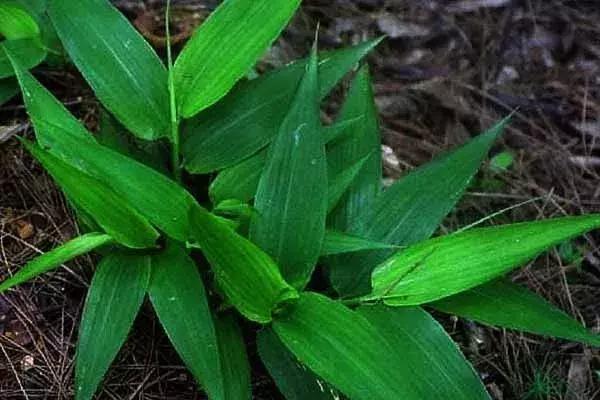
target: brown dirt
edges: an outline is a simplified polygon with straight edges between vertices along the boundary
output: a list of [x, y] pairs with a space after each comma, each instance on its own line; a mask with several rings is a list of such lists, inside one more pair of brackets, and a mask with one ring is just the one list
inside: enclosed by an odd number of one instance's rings
[[[262, 63], [266, 69], [306, 54], [320, 20], [320, 48], [332, 48], [385, 34], [389, 37], [369, 59], [373, 71], [385, 145], [385, 167], [388, 178], [397, 178], [439, 153], [461, 143], [516, 108], [515, 121], [493, 152], [511, 151], [515, 160], [506, 172], [495, 173], [487, 163], [457, 210], [448, 217], [441, 230], [451, 231], [498, 210], [531, 198], [541, 199], [508, 212], [486, 223], [500, 223], [600, 211], [600, 7], [596, 1], [490, 0], [457, 1], [439, 0], [308, 0], [288, 30]], [[86, 257], [0, 297], [0, 399], [64, 399], [72, 397], [72, 364], [79, 314], [94, 260]], [[577, 344], [478, 326], [471, 322], [439, 317], [473, 362], [495, 399], [543, 399], [588, 400], [600, 398], [600, 352]], [[75, 234], [77, 230], [63, 198], [40, 168], [28, 157], [14, 139], [0, 144], [0, 278], [7, 276], [40, 251], [48, 250]], [[133, 334], [109, 373], [99, 399], [203, 399], [148, 309], [140, 316]], [[600, 329], [600, 271], [599, 234], [573, 242], [581, 254], [570, 259], [556, 249], [515, 273], [515, 281], [525, 284], [599, 333]], [[91, 92], [74, 71], [40, 70], [40, 78], [93, 128], [97, 109]], [[17, 134], [31, 134], [19, 99], [0, 108], [0, 125], [14, 126]], [[256, 398], [271, 399], [280, 397], [260, 367], [254, 378]], [[117, 1], [131, 18], [162, 7], [160, 2]], [[191, 15], [216, 2], [181, 1]], [[325, 116], [333, 117], [342, 99], [340, 89], [332, 97]]]

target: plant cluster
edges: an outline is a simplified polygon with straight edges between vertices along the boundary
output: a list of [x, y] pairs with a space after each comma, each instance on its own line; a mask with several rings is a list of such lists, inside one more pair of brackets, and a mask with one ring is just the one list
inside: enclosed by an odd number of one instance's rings
[[[250, 370], [240, 324], [255, 325], [260, 358], [287, 399], [326, 399], [338, 393], [353, 400], [442, 399], [489, 399], [486, 389], [470, 364], [428, 310], [436, 310], [488, 324], [600, 346], [600, 338], [536, 295], [502, 277], [552, 246], [600, 226], [599, 214], [463, 230], [431, 238], [444, 218], [455, 206], [508, 120], [503, 120], [482, 135], [406, 175], [390, 187], [383, 190], [379, 131], [369, 72], [362, 59], [378, 44], [378, 39], [335, 51], [319, 52], [315, 45], [307, 58], [251, 79], [246, 75], [270, 44], [277, 38], [298, 7], [301, 0], [225, 0], [197, 30], [173, 63], [169, 47], [166, 65], [109, 0], [47, 0], [47, 14], [65, 50], [105, 108], [98, 134], [91, 134], [27, 69], [35, 65], [17, 48], [21, 32], [39, 32], [39, 27], [21, 5], [2, 27], [0, 69], [7, 63], [19, 84], [36, 136], [35, 143], [22, 139], [23, 144], [59, 184], [75, 213], [84, 234], [36, 258], [0, 284], [1, 292], [59, 266], [77, 256], [94, 250], [101, 256], [86, 299], [79, 332], [75, 371], [75, 398], [91, 399], [125, 340], [142, 305], [147, 297], [177, 352], [210, 399], [251, 399]], [[322, 127], [319, 104], [341, 79], [354, 69], [352, 81], [336, 123]], [[211, 174], [208, 196], [200, 188], [185, 184], [190, 174]]]

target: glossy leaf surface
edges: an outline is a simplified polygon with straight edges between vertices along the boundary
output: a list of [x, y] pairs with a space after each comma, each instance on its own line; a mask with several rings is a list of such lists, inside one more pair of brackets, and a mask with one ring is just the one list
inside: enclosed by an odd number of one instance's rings
[[169, 104], [166, 69], [152, 48], [117, 9], [108, 0], [48, 0], [48, 12], [63, 44], [70, 57], [93, 89], [100, 101], [132, 132], [141, 138], [151, 140], [168, 134], [169, 124]]
[[355, 236], [328, 230], [325, 234], [321, 251], [321, 256], [329, 256], [339, 254], [370, 250], [377, 250], [395, 248], [396, 246], [368, 240]]
[[3, 49], [7, 49], [21, 64], [24, 69], [29, 69], [34, 67], [41, 63], [46, 56], [46, 51], [39, 46], [39, 41], [32, 39], [20, 39], [16, 40], [7, 40], [0, 43], [0, 79], [11, 77], [15, 75], [14, 71], [9, 58]]
[[316, 400], [332, 400], [337, 398], [332, 394], [336, 392], [326, 383], [305, 366], [300, 363], [296, 358], [285, 346], [271, 328], [266, 328], [258, 332], [257, 339], [258, 352], [263, 363], [274, 380], [278, 388], [285, 397], [286, 400], [303, 400], [307, 399]]
[[489, 325], [496, 326], [543, 335], [581, 342], [600, 347], [600, 335], [591, 333], [577, 321], [536, 294], [525, 288], [504, 280], [497, 280], [429, 304], [432, 308]]
[[[402, 246], [409, 245], [428, 238], [434, 232], [461, 197], [495, 140], [502, 131], [509, 119], [505, 119], [483, 134], [473, 139], [463, 146], [447, 154], [441, 156], [408, 174], [382, 193], [373, 203], [372, 207], [363, 207], [353, 219], [349, 219], [349, 232], [371, 240]], [[344, 296], [366, 294], [370, 291], [369, 277], [374, 267], [393, 254], [388, 251], [344, 258], [339, 264], [333, 264], [330, 277], [337, 290]]]
[[246, 345], [239, 325], [232, 313], [215, 317], [215, 324], [219, 345], [219, 349], [225, 393], [224, 399], [229, 400], [249, 400], [252, 398], [251, 387], [251, 378], [250, 367], [246, 350]]
[[28, 150], [44, 167], [57, 182], [68, 197], [81, 209], [91, 216], [99, 226], [103, 228], [116, 241], [131, 248], [146, 248], [153, 247], [159, 235], [146, 219], [139, 214], [125, 202], [109, 187], [102, 182], [72, 167], [51, 154], [46, 152], [36, 145], [24, 142]]
[[366, 318], [388, 342], [396, 352], [398, 356], [410, 371], [403, 382], [398, 381], [399, 385], [405, 384], [409, 381], [427, 395], [421, 398], [435, 398], [451, 400], [485, 400], [490, 398], [476, 372], [462, 354], [457, 346], [440, 325], [427, 313], [418, 307], [409, 307], [393, 308], [382, 305], [363, 306], [358, 309], [358, 313]]
[[[428, 398], [429, 394], [413, 380], [420, 378], [412, 374], [413, 369], [377, 329], [363, 315], [351, 310], [340, 303], [314, 293], [304, 292], [293, 308], [273, 322], [273, 329], [288, 349], [304, 364], [351, 399], [356, 400], [420, 400]], [[420, 379], [429, 379], [426, 375]]]
[[560, 218], [475, 229], [438, 237], [419, 243], [397, 253], [374, 270], [372, 276], [373, 296], [383, 298], [387, 305], [413, 305], [437, 300], [470, 289], [500, 276], [530, 260], [554, 245], [591, 230], [600, 227], [600, 215], [592, 215]]
[[108, 235], [100, 233], [89, 233], [73, 239], [46, 253], [39, 256], [28, 263], [13, 276], [0, 283], [0, 293], [15, 286], [25, 282], [39, 275], [49, 271], [78, 256], [82, 255], [102, 246], [113, 242], [113, 239]]
[[327, 211], [327, 164], [323, 139], [321, 132], [319, 116], [317, 55], [314, 49], [304, 77], [298, 89], [296, 96], [277, 136], [269, 148], [267, 160], [259, 184], [254, 204], [257, 214], [252, 220], [250, 227], [250, 239], [274, 258], [279, 267], [284, 278], [294, 287], [301, 288], [308, 282], [318, 259], [325, 230], [325, 223]]
[[75, 399], [80, 400], [88, 400], [92, 398], [109, 367], [125, 341], [143, 302], [150, 277], [150, 261], [148, 256], [138, 255], [129, 255], [117, 252], [112, 252], [104, 257], [99, 264], [93, 277], [82, 314], [75, 367], [76, 392]]
[[88, 174], [108, 185], [121, 196], [121, 202], [127, 202], [171, 237], [184, 242], [190, 238], [188, 217], [192, 206], [196, 205], [194, 198], [176, 183], [157, 171], [106, 147], [99, 145], [78, 120], [73, 117], [55, 97], [44, 88], [39, 83], [31, 74], [21, 68], [18, 62], [14, 62], [28, 111], [35, 129], [38, 142], [48, 151]]
[[[217, 104], [184, 123], [182, 127], [183, 136], [182, 149], [186, 169], [192, 173], [206, 173], [234, 165], [255, 153], [267, 145], [278, 132], [282, 122], [288, 112], [295, 93], [304, 73], [307, 60], [302, 60], [253, 80], [241, 83]], [[361, 43], [354, 47], [321, 54], [319, 60], [319, 72], [320, 98], [325, 97], [340, 79], [377, 45], [379, 40]], [[237, 143], [231, 147], [229, 143]]]
[[[224, 169], [219, 173], [211, 184], [209, 189], [209, 193], [213, 204], [217, 204], [225, 200], [232, 199], [236, 199], [244, 202], [248, 202], [253, 199], [256, 193], [262, 172], [264, 168], [267, 158], [267, 149], [264, 149], [235, 165]], [[332, 208], [332, 203], [336, 203], [358, 172], [363, 162], [359, 162], [336, 176], [331, 177], [329, 187], [328, 195], [330, 208]], [[359, 121], [357, 120], [349, 120], [321, 128], [325, 143], [339, 136], [349, 126]]]
[[299, 5], [301, 0], [226, 0], [203, 22], [183, 49], [175, 64], [174, 80], [178, 101], [179, 114], [186, 118], [189, 118], [218, 101], [222, 97], [248, 72], [285, 27]]
[[[333, 229], [366, 237], [353, 228], [359, 215], [367, 208], [371, 208], [380, 192], [382, 173], [379, 129], [377, 111], [374, 101], [371, 78], [367, 67], [363, 66], [354, 79], [339, 117], [342, 121], [361, 117], [358, 123], [348, 126], [343, 133], [328, 146], [328, 159], [330, 174], [340, 177], [338, 181], [341, 185], [347, 184], [332, 208], [328, 220], [328, 225]], [[327, 262], [331, 281], [334, 287], [345, 295], [343, 284], [355, 277], [346, 275], [356, 273], [355, 269], [369, 267], [362, 264], [363, 257], [373, 257], [379, 253], [367, 254], [342, 255], [330, 258]], [[330, 194], [335, 193], [335, 187], [330, 190]], [[373, 240], [383, 242], [378, 237]]]
[[38, 37], [40, 32], [39, 27], [34, 18], [29, 14], [25, 8], [21, 7], [18, 3], [14, 3], [9, 1], [0, 2], [0, 35], [9, 40]]
[[299, 294], [283, 279], [276, 263], [263, 251], [254, 244], [235, 232], [227, 225], [205, 210], [197, 207], [191, 214], [193, 237], [212, 267], [218, 284], [228, 299], [246, 318], [261, 323], [267, 323], [271, 321], [273, 312], [277, 309], [280, 303], [294, 300]]
[[225, 399], [221, 370], [218, 341], [212, 317], [202, 279], [194, 262], [186, 253], [184, 249], [175, 244], [169, 244], [163, 252], [151, 257], [152, 276], [148, 291], [149, 297], [163, 327], [174, 347], [199, 384], [206, 389], [211, 399]]

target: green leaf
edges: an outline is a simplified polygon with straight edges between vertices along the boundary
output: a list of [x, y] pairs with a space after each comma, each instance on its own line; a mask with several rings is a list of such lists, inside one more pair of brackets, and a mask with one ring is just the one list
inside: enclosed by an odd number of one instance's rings
[[169, 244], [163, 252], [152, 257], [152, 276], [148, 291], [149, 297], [163, 327], [173, 345], [184, 362], [196, 379], [207, 391], [211, 399], [224, 399], [224, 392], [217, 336], [207, 299], [202, 279], [195, 264], [182, 248], [175, 244]]
[[505, 280], [501, 279], [474, 288], [429, 304], [432, 307], [443, 312], [452, 314], [489, 325], [496, 326], [586, 343], [600, 348], [600, 335], [589, 332], [580, 323], [533, 292]]
[[351, 132], [355, 129], [358, 128], [363, 121], [366, 115], [359, 115], [346, 119], [341, 119], [332, 124], [322, 127], [323, 135], [325, 143], [331, 142], [335, 140], [349, 132]]
[[[495, 140], [509, 121], [507, 117], [485, 133], [473, 139], [465, 145], [432, 161], [410, 173], [379, 195], [371, 207], [363, 207], [357, 210], [353, 217], [346, 219], [349, 225], [348, 232], [371, 240], [402, 246], [410, 245], [430, 237], [445, 217], [452, 209], [460, 198]], [[331, 265], [331, 279], [338, 292], [345, 296], [362, 295], [370, 291], [369, 277], [374, 267], [389, 257], [392, 253], [388, 251], [345, 257], [340, 262]]]
[[392, 308], [381, 305], [375, 306], [363, 306], [358, 309], [358, 313], [366, 318], [388, 342], [402, 360], [403, 364], [409, 366], [413, 378], [409, 381], [422, 392], [428, 394], [424, 398], [454, 400], [464, 400], [491, 399], [470, 363], [464, 357], [457, 346], [438, 323], [426, 312], [418, 307], [410, 307]]
[[83, 311], [79, 334], [75, 367], [76, 395], [76, 400], [91, 400], [103, 377], [125, 341], [143, 302], [150, 277], [150, 260], [148, 256], [138, 255], [129, 255], [119, 252], [106, 255], [99, 264], [92, 280]]
[[132, 248], [144, 248], [153, 247], [159, 235], [149, 222], [132, 208], [119, 196], [106, 185], [100, 181], [87, 175], [37, 146], [24, 141], [23, 143], [30, 152], [44, 167], [58, 183], [67, 196], [80, 208], [94, 218], [97, 224], [119, 243]]
[[10, 61], [5, 52], [8, 51], [19, 61], [24, 69], [29, 69], [34, 67], [41, 63], [46, 56], [46, 51], [39, 46], [39, 42], [35, 39], [20, 39], [16, 40], [9, 40], [1, 42], [0, 45], [5, 50], [0, 52], [0, 79], [6, 78], [16, 75]]
[[[376, 197], [380, 193], [382, 175], [379, 126], [376, 106], [374, 100], [371, 78], [367, 66], [363, 66], [354, 79], [340, 114], [340, 119], [345, 120], [362, 117], [359, 123], [349, 126], [344, 133], [328, 145], [328, 160], [330, 173], [341, 177], [339, 183], [347, 185], [331, 211], [328, 220], [328, 226], [336, 230], [355, 234], [367, 238], [352, 228], [361, 213], [367, 208], [373, 207]], [[362, 265], [360, 261], [367, 254], [348, 254], [330, 258], [327, 262], [330, 278], [334, 287], [342, 293], [343, 285], [354, 277], [355, 269], [370, 267], [366, 265]], [[373, 253], [370, 257], [375, 256], [380, 253]], [[372, 238], [376, 241], [382, 241], [377, 238]], [[335, 193], [331, 188], [329, 193]]]
[[257, 214], [250, 224], [250, 239], [273, 257], [279, 266], [284, 278], [296, 288], [303, 288], [310, 278], [318, 259], [324, 234], [327, 211], [327, 164], [319, 117], [317, 61], [316, 49], [314, 49], [304, 77], [290, 110], [269, 150], [266, 165], [260, 180], [254, 204]]
[[300, 4], [300, 0], [226, 0], [203, 22], [183, 49], [175, 64], [174, 75], [178, 104], [179, 114], [186, 118], [191, 117], [219, 100], [248, 72], [263, 53], [280, 34]]
[[370, 74], [367, 66], [363, 66], [358, 72], [352, 83], [347, 99], [342, 108], [340, 115], [341, 120], [363, 117], [359, 122], [348, 127], [346, 132], [327, 146], [329, 168], [332, 175], [343, 173], [367, 157], [362, 168], [330, 216], [330, 223], [333, 228], [342, 231], [348, 230], [355, 221], [364, 208], [371, 208], [380, 190], [382, 173], [381, 166], [380, 138], [377, 111], [374, 101]]
[[[233, 165], [250, 156], [268, 144], [277, 134], [282, 122], [287, 114], [305, 70], [307, 60], [302, 60], [253, 80], [241, 83], [217, 104], [193, 118], [184, 122], [182, 126], [182, 149], [186, 169], [193, 173], [206, 173]], [[325, 97], [342, 77], [379, 43], [378, 39], [354, 47], [321, 54], [319, 65], [320, 98]], [[235, 146], [228, 145], [236, 142]]]
[[51, 251], [41, 255], [28, 263], [13, 276], [0, 283], [0, 293], [29, 280], [39, 275], [49, 271], [76, 257], [89, 252], [99, 247], [113, 242], [113, 239], [108, 235], [100, 233], [91, 233], [75, 238]]
[[292, 301], [298, 297], [297, 292], [288, 284], [284, 281], [278, 267], [270, 257], [251, 242], [238, 234], [216, 217], [200, 207], [195, 207], [190, 215], [194, 239], [211, 265], [214, 272], [217, 283], [228, 299], [246, 318], [261, 323], [269, 323], [272, 318], [272, 313], [276, 311], [281, 303]]
[[15, 0], [13, 1], [17, 3], [33, 14], [38, 15], [45, 13], [47, 4], [46, 0]]
[[429, 302], [461, 292], [496, 278], [532, 259], [542, 252], [563, 241], [600, 227], [600, 214], [586, 216], [559, 218], [541, 221], [520, 223], [470, 230], [434, 238], [411, 246], [393, 256], [377, 267], [372, 273], [373, 298], [383, 298], [387, 305], [411, 305]]
[[60, 151], [56, 152], [53, 147], [60, 147], [60, 140], [64, 140], [63, 135], [72, 138], [73, 142], [86, 142], [95, 143], [95, 139], [79, 121], [47, 90], [24, 68], [21, 59], [10, 49], [4, 49], [11, 63], [20, 86], [28, 113], [36, 131], [36, 139], [41, 146], [57, 155], [64, 156]]
[[0, 79], [0, 106], [8, 101], [13, 97], [19, 92], [19, 86], [16, 80], [12, 78], [6, 79]]
[[62, 45], [46, 11], [47, 7], [46, 0], [12, 0], [30, 13], [39, 27], [39, 34], [41, 42], [45, 48], [49, 51], [46, 61], [49, 64], [53, 66], [61, 66], [65, 64], [66, 60], [62, 46]]
[[263, 363], [274, 380], [278, 388], [287, 400], [332, 400], [339, 397], [334, 396], [335, 390], [322, 380], [309, 369], [300, 363], [296, 358], [284, 345], [271, 328], [266, 328], [258, 332], [257, 339], [258, 352]]
[[329, 171], [330, 177], [328, 191], [328, 210], [329, 212], [333, 211], [340, 202], [346, 193], [350, 190], [353, 183], [359, 176], [362, 169], [372, 157], [370, 154], [364, 157], [346, 169], [338, 173], [334, 176], [331, 176], [332, 172], [330, 167]]
[[[361, 314], [321, 295], [305, 292], [289, 312], [274, 320], [273, 329], [289, 350], [304, 364], [351, 399], [356, 400], [418, 400], [430, 398], [429, 388], [416, 383], [429, 379], [429, 375], [421, 376], [415, 374], [415, 366], [406, 362], [403, 354], [394, 348], [384, 335]], [[431, 379], [432, 385], [436, 384], [435, 379]]]
[[[220, 172], [211, 184], [209, 188], [209, 194], [213, 204], [218, 204], [225, 200], [236, 199], [244, 202], [248, 202], [253, 199], [256, 193], [262, 172], [266, 163], [267, 157], [267, 149], [265, 148], [252, 156], [231, 167], [226, 168]], [[357, 173], [358, 163], [334, 178], [330, 185], [329, 198], [329, 203], [335, 202], [342, 193], [338, 193], [345, 190], [354, 173]], [[330, 126], [322, 127], [323, 136], [326, 143], [342, 134], [344, 129], [359, 121], [359, 119], [339, 122]]]
[[232, 313], [215, 317], [215, 325], [219, 343], [219, 350], [223, 376], [223, 385], [225, 392], [224, 400], [249, 400], [252, 398], [251, 387], [251, 380], [250, 367], [246, 351], [246, 347], [242, 333], [238, 323]]
[[100, 110], [99, 129], [95, 136], [98, 142], [102, 145], [153, 168], [164, 174], [168, 174], [168, 162], [167, 151], [163, 142], [157, 141], [146, 141], [137, 138], [129, 134], [125, 127], [120, 124], [117, 120], [104, 110]]
[[511, 152], [505, 151], [496, 155], [490, 159], [490, 169], [494, 172], [499, 173], [504, 172], [509, 169], [514, 162], [514, 156]]
[[[120, 196], [120, 200], [133, 205], [138, 212], [147, 218], [169, 236], [182, 242], [197, 241], [216, 271], [218, 279], [233, 304], [251, 319], [267, 322], [271, 320], [271, 313], [278, 303], [298, 295], [283, 281], [275, 263], [254, 245], [231, 230], [215, 217], [198, 205], [193, 197], [176, 183], [152, 169], [94, 142], [89, 143], [71, 131], [75, 129], [71, 120], [73, 116], [56, 115], [56, 100], [53, 102], [35, 102], [36, 108], [27, 106], [35, 112], [37, 117], [32, 119], [38, 136], [42, 131], [51, 143], [48, 147], [51, 151], [110, 187]], [[30, 89], [41, 88], [31, 76], [28, 83], [35, 83], [32, 87], [26, 86], [24, 92], [32, 98]], [[56, 117], [58, 121], [46, 122], [43, 115]]]
[[267, 151], [265, 149], [237, 164], [222, 170], [211, 184], [209, 188], [209, 194], [213, 204], [218, 204], [225, 200], [234, 199], [244, 202], [250, 202], [255, 196], [263, 169], [267, 159]]
[[176, 183], [160, 173], [119, 153], [98, 144], [82, 125], [28, 72], [22, 69], [19, 64], [13, 60], [24, 96], [27, 109], [33, 123], [38, 141], [45, 149], [112, 188], [119, 196], [171, 237], [183, 242], [190, 238], [188, 217], [190, 212], [190, 208], [196, 205], [195, 199]]
[[375, 250], [395, 248], [397, 246], [371, 241], [358, 237], [334, 231], [326, 231], [320, 255], [322, 256], [329, 256], [337, 254], [347, 253], [370, 250]]
[[70, 0], [48, 0], [48, 13], [67, 52], [106, 108], [114, 114], [121, 123], [140, 138], [151, 140], [167, 135], [170, 124], [166, 69], [152, 48], [132, 26], [124, 16], [106, 0], [81, 0], [74, 2]]
[[9, 40], [31, 38], [39, 36], [40, 30], [38, 25], [33, 17], [22, 7], [17, 3], [6, 1], [0, 4], [0, 35]]

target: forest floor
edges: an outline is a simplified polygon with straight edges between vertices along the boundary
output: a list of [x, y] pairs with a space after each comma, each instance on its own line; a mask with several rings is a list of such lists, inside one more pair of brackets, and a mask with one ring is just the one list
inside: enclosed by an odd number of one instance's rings
[[[495, 224], [600, 211], [600, 5], [598, 1], [520, 0], [306, 0], [292, 24], [259, 66], [267, 70], [308, 54], [318, 21], [320, 49], [335, 48], [383, 35], [388, 37], [369, 58], [381, 120], [386, 180], [394, 180], [434, 156], [461, 143], [516, 109], [513, 121], [456, 211], [449, 216], [441, 229], [449, 232], [497, 211], [531, 199], [537, 199], [487, 221]], [[74, 346], [80, 312], [93, 266], [93, 257], [82, 257], [67, 266], [0, 297], [0, 399], [71, 399]], [[470, 322], [440, 316], [441, 320], [475, 366], [495, 400], [537, 399], [600, 400], [600, 351], [577, 344], [481, 326]], [[32, 133], [19, 98], [0, 107], [0, 279], [36, 255], [72, 237], [78, 231], [64, 199], [50, 179], [11, 136]], [[204, 399], [149, 310], [142, 313], [131, 336], [106, 379], [100, 399]], [[563, 244], [517, 272], [513, 279], [537, 292], [594, 330], [600, 333], [600, 234]], [[43, 67], [36, 72], [75, 113], [94, 129], [99, 110], [91, 91], [72, 67], [53, 68]], [[115, 1], [158, 48], [163, 44], [153, 22], [163, 6], [159, 1]], [[216, 1], [176, 1], [182, 39]], [[256, 399], [282, 398], [261, 369], [250, 337], [250, 355], [258, 369], [253, 380]], [[325, 119], [333, 119], [345, 92], [342, 87], [331, 96], [323, 113]]]

